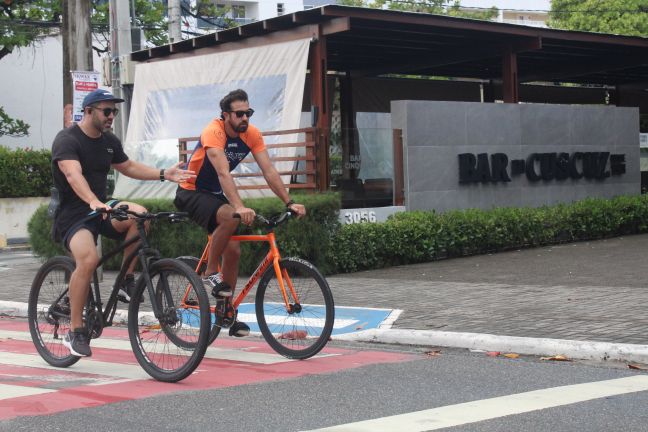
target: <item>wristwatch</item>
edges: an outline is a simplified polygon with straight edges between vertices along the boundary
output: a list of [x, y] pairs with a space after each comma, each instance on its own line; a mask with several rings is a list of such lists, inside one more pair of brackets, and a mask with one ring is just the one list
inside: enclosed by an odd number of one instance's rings
[[163, 182], [166, 180], [164, 176], [165, 176], [165, 169], [160, 169], [160, 175], [159, 173], [160, 181]]

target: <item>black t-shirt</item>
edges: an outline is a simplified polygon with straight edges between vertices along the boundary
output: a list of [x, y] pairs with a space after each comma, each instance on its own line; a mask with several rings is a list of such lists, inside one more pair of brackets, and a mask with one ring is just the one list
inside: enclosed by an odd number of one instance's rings
[[59, 132], [55, 138], [52, 148], [52, 168], [54, 184], [59, 191], [60, 201], [60, 208], [55, 222], [62, 234], [66, 231], [61, 225], [71, 225], [82, 216], [87, 215], [90, 211], [89, 205], [77, 196], [58, 166], [58, 161], [67, 160], [77, 160], [81, 165], [82, 173], [91, 189], [98, 199], [105, 202], [106, 198], [107, 175], [112, 165], [124, 162], [128, 159], [118, 138], [110, 132], [105, 132], [98, 138], [92, 138], [87, 136], [78, 125], [74, 125]]

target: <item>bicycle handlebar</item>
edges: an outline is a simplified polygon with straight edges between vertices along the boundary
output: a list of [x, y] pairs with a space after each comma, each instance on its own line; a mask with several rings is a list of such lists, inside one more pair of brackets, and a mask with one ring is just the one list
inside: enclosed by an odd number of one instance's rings
[[160, 212], [156, 213], [144, 212], [136, 212], [128, 209], [128, 205], [122, 205], [118, 207], [110, 209], [100, 208], [95, 210], [96, 213], [103, 213], [112, 215], [116, 219], [121, 221], [129, 219], [131, 216], [137, 219], [143, 219], [147, 220], [156, 219], [167, 219], [173, 223], [184, 221], [188, 219], [188, 213], [184, 212]]
[[[274, 228], [284, 223], [293, 216], [293, 212], [289, 211], [286, 211], [278, 215], [269, 219], [259, 214], [255, 214], [255, 220], [263, 224], [269, 228]], [[233, 217], [239, 219], [241, 218], [240, 214], [234, 212]]]

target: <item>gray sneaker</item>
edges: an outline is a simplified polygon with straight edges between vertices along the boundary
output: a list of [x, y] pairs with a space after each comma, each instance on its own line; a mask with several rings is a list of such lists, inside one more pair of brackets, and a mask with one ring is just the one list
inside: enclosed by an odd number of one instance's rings
[[71, 330], [64, 336], [63, 341], [63, 345], [69, 349], [72, 355], [80, 357], [90, 357], [92, 354], [89, 344], [89, 339], [86, 332], [86, 329], [82, 328], [78, 328], [73, 331]]
[[221, 273], [213, 273], [202, 280], [204, 285], [212, 287], [212, 295], [216, 297], [232, 297], [232, 290], [230, 286], [223, 279]]

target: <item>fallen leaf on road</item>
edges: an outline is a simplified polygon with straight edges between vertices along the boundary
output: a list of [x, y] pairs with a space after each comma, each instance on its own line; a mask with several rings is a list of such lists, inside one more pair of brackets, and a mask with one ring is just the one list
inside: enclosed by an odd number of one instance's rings
[[298, 340], [306, 338], [308, 333], [306, 331], [302, 330], [293, 330], [295, 331], [290, 331], [279, 335], [278, 339]]
[[502, 353], [495, 351], [490, 351], [492, 352], [487, 352], [486, 355], [492, 357], [496, 357], [500, 355]]
[[150, 325], [145, 327], [145, 331], [155, 330], [159, 330], [161, 329], [161, 325], [159, 323], [157, 324]]
[[543, 360], [560, 361], [571, 361], [571, 359], [570, 359], [564, 355], [555, 355], [557, 356], [546, 357], [542, 357], [539, 359]]
[[628, 364], [628, 366], [630, 369], [643, 370], [648, 370], [648, 368], [643, 366], [631, 364]]
[[513, 359], [519, 358], [519, 354], [513, 353], [509, 353], [502, 355], [505, 357]]
[[429, 351], [425, 352], [426, 355], [430, 357], [440, 356], [441, 352], [440, 350], [435, 350], [433, 351]]

